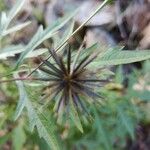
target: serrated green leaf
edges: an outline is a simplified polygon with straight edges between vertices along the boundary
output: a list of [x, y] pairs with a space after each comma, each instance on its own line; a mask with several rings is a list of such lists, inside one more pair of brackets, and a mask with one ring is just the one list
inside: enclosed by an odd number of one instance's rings
[[7, 47], [6, 47], [2, 49], [1, 48], [0, 56], [0, 60], [7, 59], [7, 57], [12, 57], [16, 55], [14, 54], [17, 54], [23, 51], [24, 49], [23, 45], [11, 45]]
[[13, 146], [14, 150], [19, 150], [23, 149], [23, 146], [26, 140], [26, 138], [25, 131], [24, 131], [22, 123], [18, 123], [20, 124], [13, 130], [12, 136]]
[[[15, 55], [20, 53], [24, 51], [25, 49], [23, 45], [12, 45], [8, 47], [6, 47], [1, 50], [3, 52], [0, 52], [0, 60], [4, 60], [8, 58], [9, 57], [14, 57]], [[36, 49], [33, 51], [28, 53], [25, 58], [31, 58], [36, 57], [45, 53], [48, 51], [46, 48], [39, 48], [41, 49]]]
[[7, 21], [7, 17], [5, 12], [2, 12], [0, 22], [0, 36], [1, 36], [5, 27], [6, 21]]
[[74, 105], [71, 94], [70, 97], [70, 117], [73, 122], [79, 130], [83, 133], [83, 130], [82, 125], [80, 119], [78, 115], [78, 113]]
[[39, 29], [35, 35], [34, 35], [32, 39], [27, 46], [25, 50], [21, 55], [16, 64], [16, 68], [22, 63], [25, 57], [28, 53], [32, 51], [39, 45], [47, 39], [52, 37], [56, 32], [58, 30], [64, 26], [76, 13], [78, 11], [74, 11], [74, 12], [61, 18], [56, 21], [50, 26], [43, 31], [43, 29], [41, 26]]
[[97, 66], [102, 66], [115, 65], [126, 64], [130, 63], [137, 62], [145, 60], [150, 59], [150, 51], [148, 50], [144, 50], [140, 51], [136, 50], [137, 51], [121, 50], [123, 51], [119, 50], [113, 50], [115, 51], [111, 51], [108, 53], [104, 53], [104, 55], [101, 55], [103, 56], [99, 58], [99, 61], [92, 62], [90, 66], [92, 67]]
[[41, 55], [47, 52], [49, 50], [45, 48], [39, 48], [41, 49], [37, 49], [27, 54], [25, 58], [33, 58]]
[[124, 126], [131, 137], [133, 140], [134, 138], [134, 129], [132, 121], [130, 119], [121, 107], [118, 106], [117, 109], [118, 115], [123, 125]]
[[103, 125], [102, 120], [101, 120], [99, 115], [98, 117], [98, 113], [96, 109], [96, 107], [95, 109], [92, 105], [95, 117], [95, 126], [98, 126], [95, 128], [98, 128], [98, 134], [100, 134], [101, 140], [102, 141], [104, 145], [106, 150], [111, 150], [112, 148], [108, 138], [108, 134], [105, 129]]
[[8, 15], [8, 20], [6, 26], [7, 28], [10, 22], [17, 14], [21, 9], [23, 6], [25, 2], [25, 0], [17, 0], [15, 4], [9, 12]]
[[[60, 146], [60, 142], [57, 138], [56, 133], [56, 129], [54, 124], [50, 118], [49, 120], [42, 114], [37, 112], [32, 104], [29, 100], [25, 89], [23, 84], [22, 81], [17, 81], [17, 83], [20, 93], [20, 101], [19, 101], [16, 113], [16, 115], [15, 119], [17, 119], [20, 115], [24, 107], [26, 107], [28, 114], [28, 115], [30, 122], [30, 127], [32, 132], [33, 130], [36, 126], [40, 137], [42, 137], [52, 149], [53, 150], [62, 150], [62, 147]], [[17, 75], [14, 76], [17, 78]]]
[[53, 124], [52, 120], [47, 120], [47, 118], [42, 114], [37, 113], [32, 104], [29, 100], [26, 106], [27, 109], [30, 122], [31, 131], [33, 131], [34, 127], [37, 127], [38, 132], [40, 137], [42, 137], [52, 149], [53, 150], [62, 150], [62, 146], [61, 148], [60, 143], [57, 138], [56, 135], [55, 125]]
[[[28, 97], [26, 92], [24, 88], [23, 82], [19, 81], [16, 81], [17, 87], [18, 85], [19, 95], [20, 96], [19, 100], [15, 114], [15, 117], [14, 117], [16, 121], [18, 118], [21, 114], [24, 108], [25, 107], [28, 100]], [[17, 78], [18, 76], [19, 75], [15, 74], [14, 77]]]
[[[3, 12], [1, 16], [0, 29], [0, 36], [2, 36], [6, 35], [7, 32], [7, 34], [11, 32], [10, 31], [12, 32], [16, 30], [17, 30], [17, 28], [13, 28], [15, 29], [11, 28], [11, 29], [7, 31], [7, 29], [9, 25], [12, 20], [20, 10], [22, 7], [25, 1], [26, 0], [18, 0], [16, 3], [9, 12], [8, 15], [4, 12]], [[18, 26], [19, 27], [18, 30], [20, 27], [20, 29], [24, 27], [25, 27], [26, 24]]]
[[15, 26], [11, 28], [4, 31], [2, 35], [3, 36], [5, 36], [12, 33], [20, 30], [24, 28], [30, 24], [32, 22], [29, 21], [24, 23], [23, 23]]

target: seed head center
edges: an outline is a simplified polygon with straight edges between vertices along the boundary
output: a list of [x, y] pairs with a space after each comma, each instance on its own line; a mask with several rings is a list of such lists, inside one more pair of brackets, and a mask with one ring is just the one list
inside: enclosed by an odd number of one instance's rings
[[72, 79], [71, 75], [66, 75], [68, 76], [64, 76], [64, 80], [66, 83], [70, 83]]

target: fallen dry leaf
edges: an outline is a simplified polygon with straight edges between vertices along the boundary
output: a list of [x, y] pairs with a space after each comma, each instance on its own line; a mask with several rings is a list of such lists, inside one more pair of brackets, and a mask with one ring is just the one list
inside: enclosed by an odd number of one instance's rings
[[[106, 6], [90, 20], [87, 24], [89, 26], [99, 26], [103, 25], [110, 24], [114, 25], [115, 23], [115, 11], [114, 6], [108, 5]], [[84, 2], [83, 2], [81, 6], [80, 5], [80, 10], [76, 18], [76, 21], [80, 22], [78, 23], [83, 23], [95, 10], [100, 4], [101, 6], [101, 2], [97, 1], [94, 1], [88, 0]]]
[[143, 30], [142, 35], [143, 37], [139, 44], [140, 49], [145, 49], [150, 48], [150, 22], [148, 26], [147, 24], [147, 27]]
[[106, 31], [99, 28], [95, 28], [97, 27], [90, 29], [87, 30], [86, 35], [86, 46], [88, 47], [92, 45], [93, 43], [97, 43], [97, 42], [103, 47], [107, 48], [111, 46], [115, 46], [116, 44], [112, 36]]

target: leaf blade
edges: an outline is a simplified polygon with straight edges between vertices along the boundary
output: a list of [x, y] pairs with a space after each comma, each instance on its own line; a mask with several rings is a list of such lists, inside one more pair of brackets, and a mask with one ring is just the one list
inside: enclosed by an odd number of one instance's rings
[[39, 45], [47, 39], [52, 37], [56, 32], [58, 30], [66, 24], [76, 13], [76, 11], [74, 11], [74, 12], [68, 15], [64, 16], [64, 17], [59, 19], [50, 26], [44, 30], [43, 29], [42, 27], [39, 28], [37, 32], [33, 37], [32, 39], [27, 46], [24, 52], [22, 53], [17, 62], [16, 65], [15, 69], [18, 68], [18, 67], [23, 61], [25, 57], [28, 53], [32, 51]]
[[100, 58], [99, 62], [97, 61], [98, 62], [93, 62], [94, 65], [97, 65], [95, 64], [103, 66], [106, 65], [115, 65], [126, 64], [130, 63], [137, 62], [145, 60], [150, 59], [150, 52], [149, 50], [135, 51], [124, 50], [122, 51], [118, 50], [120, 51], [114, 50], [116, 51], [111, 51], [111, 52], [106, 54], [105, 56], [105, 54]]
[[[19, 100], [16, 110], [14, 118], [14, 120], [17, 120], [21, 114], [26, 105], [28, 99], [26, 91], [25, 92], [23, 82], [19, 81], [16, 81], [16, 82], [19, 92], [20, 97]], [[14, 77], [16, 78], [19, 76], [16, 74], [14, 74]]]
[[12, 33], [20, 30], [24, 28], [30, 24], [32, 22], [29, 21], [24, 23], [23, 23], [15, 26], [9, 29], [8, 29], [3, 32], [2, 36], [6, 36], [7, 34], [11, 34]]
[[38, 114], [34, 108], [31, 102], [29, 100], [26, 106], [28, 113], [28, 115], [30, 122], [31, 131], [33, 131], [34, 127], [36, 126], [40, 137], [43, 137], [44, 139], [50, 147], [54, 150], [61, 150], [61, 148], [60, 143], [56, 137], [55, 132], [55, 128], [54, 124], [50, 123], [50, 121], [46, 121], [48, 120], [41, 114]]

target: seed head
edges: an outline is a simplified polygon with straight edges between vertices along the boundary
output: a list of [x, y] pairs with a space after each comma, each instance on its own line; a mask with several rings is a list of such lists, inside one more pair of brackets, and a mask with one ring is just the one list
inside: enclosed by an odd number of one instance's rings
[[57, 54], [54, 50], [49, 50], [50, 53], [52, 57], [52, 61], [45, 60], [43, 61], [45, 65], [39, 68], [41, 71], [47, 74], [47, 78], [42, 78], [43, 81], [48, 81], [49, 83], [47, 87], [52, 91], [47, 95], [46, 96], [50, 99], [54, 99], [56, 102], [55, 107], [57, 112], [61, 111], [61, 109], [67, 108], [69, 105], [71, 100], [76, 107], [76, 108], [80, 108], [80, 110], [85, 110], [86, 112], [86, 108], [84, 104], [86, 100], [83, 100], [83, 98], [89, 101], [89, 100], [94, 101], [97, 99], [102, 99], [101, 95], [96, 92], [95, 93], [95, 89], [100, 87], [104, 85], [108, 80], [102, 80], [96, 77], [97, 72], [91, 70], [86, 67], [97, 57], [99, 53], [95, 53], [89, 54], [80, 59], [81, 49], [79, 49], [79, 50], [75, 56], [73, 56], [70, 47], [67, 51], [65, 56], [63, 55], [61, 56]]

